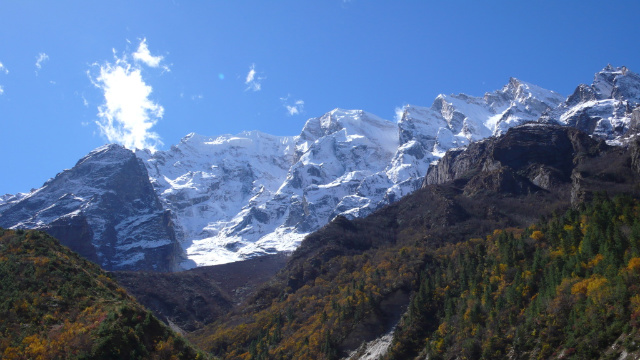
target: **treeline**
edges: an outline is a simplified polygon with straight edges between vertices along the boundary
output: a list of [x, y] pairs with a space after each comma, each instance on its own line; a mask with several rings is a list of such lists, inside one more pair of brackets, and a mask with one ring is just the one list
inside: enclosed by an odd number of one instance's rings
[[422, 271], [419, 286], [397, 330], [387, 359], [404, 359], [418, 355], [432, 359], [562, 358], [571, 359], [602, 358], [619, 358], [622, 351], [631, 352], [639, 350], [640, 304], [640, 202], [631, 198], [622, 196], [611, 199], [599, 194], [593, 202], [554, 216], [526, 229], [501, 229], [483, 239], [475, 239], [438, 249]]

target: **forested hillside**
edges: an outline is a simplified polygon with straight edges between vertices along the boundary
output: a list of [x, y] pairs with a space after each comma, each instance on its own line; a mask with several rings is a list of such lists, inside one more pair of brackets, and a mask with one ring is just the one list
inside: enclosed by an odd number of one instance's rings
[[138, 304], [102, 270], [96, 264], [89, 262], [67, 248], [60, 245], [58, 241], [42, 232], [17, 230], [5, 230], [0, 228], [0, 359], [187, 359], [206, 358], [203, 353], [198, 352], [180, 336], [175, 334], [148, 311]]
[[387, 359], [401, 359], [416, 355], [419, 350], [430, 359], [450, 359], [459, 357], [472, 359], [523, 358], [571, 358], [580, 359], [603, 358], [620, 358], [621, 353], [638, 352], [640, 344], [640, 201], [627, 197], [607, 198], [599, 195], [594, 201], [525, 228], [498, 229], [488, 236], [442, 247], [434, 251], [432, 260], [427, 263], [421, 275], [421, 283], [397, 331]]

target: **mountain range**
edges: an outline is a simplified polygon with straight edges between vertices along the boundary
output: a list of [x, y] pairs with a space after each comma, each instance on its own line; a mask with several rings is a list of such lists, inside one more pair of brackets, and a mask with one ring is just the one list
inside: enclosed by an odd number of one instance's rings
[[[14, 230], [0, 229], [1, 317], [0, 353], [2, 357], [132, 358], [311, 359], [496, 359], [638, 358], [640, 349], [640, 137], [639, 77], [625, 68], [607, 67], [595, 75], [592, 86], [581, 85], [567, 99], [514, 78], [502, 89], [479, 98], [462, 95], [438, 96], [430, 108], [405, 106], [394, 123], [361, 111], [335, 110], [319, 118], [310, 119], [298, 137], [277, 137], [255, 132], [209, 138], [192, 134], [167, 151], [129, 150], [117, 145], [101, 146], [29, 194], [4, 195], [0, 200], [0, 226], [12, 226]], [[53, 234], [85, 258], [67, 250], [46, 233], [19, 228], [36, 228]], [[171, 331], [136, 303], [113, 279], [169, 326]], [[190, 346], [177, 333], [183, 334], [206, 354]], [[86, 258], [109, 270], [135, 270], [104, 272]]]
[[[360, 218], [419, 189], [423, 184], [452, 179], [459, 169], [443, 169], [449, 160], [445, 159], [427, 175], [430, 167], [447, 153], [458, 154], [464, 148], [483, 139], [504, 134], [512, 127], [532, 122], [573, 127], [613, 145], [626, 143], [639, 125], [640, 77], [626, 68], [609, 66], [596, 74], [591, 85], [579, 85], [568, 98], [513, 77], [502, 89], [477, 97], [465, 95], [439, 95], [430, 107], [404, 106], [395, 121], [385, 120], [364, 111], [336, 109], [322, 116], [308, 120], [299, 135], [289, 137], [273, 136], [256, 131], [210, 137], [190, 134], [166, 151], [129, 150], [117, 145], [107, 145], [91, 152], [70, 169], [63, 171], [32, 192], [0, 196], [0, 226], [8, 228], [27, 228], [44, 230], [58, 238], [66, 245], [109, 270], [131, 270], [174, 271], [199, 266], [227, 263], [266, 254], [294, 251], [305, 237], [338, 216], [348, 219]], [[546, 168], [530, 169], [531, 184], [543, 188], [553, 186], [557, 174]]]

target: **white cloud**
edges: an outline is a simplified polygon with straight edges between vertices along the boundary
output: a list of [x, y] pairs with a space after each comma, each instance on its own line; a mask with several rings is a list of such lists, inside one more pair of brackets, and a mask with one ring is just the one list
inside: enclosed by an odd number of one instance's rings
[[[143, 38], [140, 43], [137, 50], [133, 55], [134, 60], [139, 61], [150, 67], [155, 68], [159, 68], [161, 61], [165, 58], [162, 56], [155, 56], [151, 55], [146, 42], [146, 38]], [[166, 65], [162, 68], [169, 72], [169, 69]]]
[[[150, 129], [163, 117], [164, 107], [150, 99], [153, 88], [145, 82], [142, 75], [142, 68], [138, 62], [130, 63], [126, 53], [120, 57], [116, 56], [113, 63], [107, 62], [102, 65], [94, 65], [99, 67], [99, 73], [95, 77], [89, 74], [90, 78], [94, 85], [104, 93], [104, 103], [98, 107], [98, 119], [96, 123], [102, 134], [111, 142], [117, 142], [130, 149], [145, 148], [153, 150], [162, 145], [159, 135]], [[139, 53], [141, 48], [148, 53], [149, 52], [144, 39], [136, 53]], [[151, 67], [157, 67], [160, 65], [152, 62]], [[148, 65], [147, 61], [141, 60], [143, 64]]]
[[304, 112], [304, 101], [299, 99], [294, 101], [289, 101], [289, 100], [291, 96], [287, 95], [286, 97], [280, 99], [283, 103], [283, 105], [287, 111], [288, 115], [291, 116], [300, 114]]
[[[36, 61], [35, 65], [38, 70], [40, 70], [42, 67], [43, 63], [49, 60], [49, 56], [45, 53], [39, 53], [37, 57], [36, 55]], [[36, 73], [37, 75], [37, 70]]]
[[245, 83], [247, 86], [246, 90], [259, 91], [261, 90], [261, 82], [266, 78], [264, 77], [257, 76], [257, 73], [255, 69], [255, 64], [252, 64], [248, 73], [246, 77]]
[[[4, 73], [5, 75], [9, 73], [9, 71], [0, 61], [0, 73]], [[0, 95], [3, 95], [4, 91], [4, 88], [1, 84], [0, 86]]]
[[246, 79], [245, 83], [248, 84], [254, 81], [255, 73], [255, 65], [252, 65], [248, 74], [246, 78]]

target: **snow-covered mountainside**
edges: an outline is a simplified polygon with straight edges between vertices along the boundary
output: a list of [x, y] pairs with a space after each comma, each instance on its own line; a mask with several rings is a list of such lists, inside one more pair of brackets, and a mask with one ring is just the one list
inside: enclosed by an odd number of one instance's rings
[[[419, 188], [429, 167], [450, 149], [462, 147], [490, 136], [503, 134], [509, 128], [530, 121], [551, 122], [575, 127], [614, 143], [623, 141], [629, 128], [640, 130], [640, 116], [631, 112], [640, 104], [640, 77], [626, 68], [608, 66], [596, 74], [592, 85], [580, 85], [569, 98], [512, 77], [502, 89], [477, 97], [465, 95], [439, 95], [430, 107], [407, 105], [399, 111], [397, 121], [388, 121], [361, 110], [334, 110], [320, 117], [309, 119], [298, 136], [286, 137], [273, 136], [255, 131], [212, 137], [190, 134], [169, 150], [152, 153], [145, 150], [136, 151], [154, 198], [147, 194], [148, 202], [143, 206], [131, 197], [118, 203], [122, 209], [97, 201], [112, 193], [118, 196], [123, 186], [100, 187], [95, 185], [99, 176], [116, 175], [88, 170], [76, 170], [86, 161], [82, 159], [74, 169], [63, 172], [34, 193], [0, 196], [0, 226], [48, 228], [53, 229], [63, 219], [76, 219], [64, 224], [92, 233], [92, 243], [98, 259], [109, 259], [112, 268], [127, 267], [147, 249], [180, 244], [177, 252], [185, 255], [178, 266], [185, 268], [230, 262], [262, 254], [294, 250], [306, 234], [318, 229], [336, 216], [361, 217]], [[94, 151], [84, 159], [92, 159], [103, 152], [124, 153], [128, 150], [112, 146]], [[149, 232], [146, 219], [165, 226]], [[166, 269], [175, 265], [148, 265], [149, 269]], [[105, 218], [114, 224], [108, 232], [102, 223]], [[181, 261], [176, 254], [169, 256], [174, 261]], [[147, 266], [145, 261], [137, 260], [140, 266]], [[107, 209], [115, 213], [99, 213]]]
[[624, 67], [613, 67], [609, 65], [596, 74], [592, 85], [580, 84], [563, 104], [543, 116], [543, 120], [556, 122], [562, 125], [572, 126], [589, 133], [614, 143], [619, 142], [620, 137], [626, 133], [629, 128], [632, 112], [640, 103], [640, 76]]
[[[240, 259], [241, 250], [248, 244], [257, 241], [260, 237], [250, 237], [250, 231], [259, 232], [263, 235], [276, 231], [276, 226], [270, 226], [268, 217], [274, 215], [265, 213], [259, 208], [274, 197], [286, 177], [293, 160], [295, 144], [295, 137], [278, 137], [254, 131], [232, 136], [205, 137], [195, 134], [188, 135], [177, 145], [166, 151], [159, 151], [152, 154], [148, 151], [138, 151], [137, 156], [145, 160], [151, 181], [164, 206], [172, 211], [177, 235], [191, 261], [182, 265], [187, 268], [194, 265], [193, 260], [197, 265], [231, 262]], [[283, 243], [280, 247], [269, 252], [294, 248]]]
[[261, 254], [294, 250], [306, 234], [318, 229], [336, 216], [360, 217], [413, 191], [419, 187], [430, 163], [442, 156], [446, 150], [505, 131], [509, 127], [537, 119], [547, 110], [557, 106], [565, 99], [558, 94], [512, 78], [503, 89], [478, 98], [465, 95], [438, 96], [431, 108], [406, 106], [397, 122], [387, 121], [364, 111], [336, 109], [320, 117], [308, 120], [300, 134], [294, 137], [277, 137], [255, 132], [221, 136], [216, 138], [191, 134], [169, 150], [153, 153], [138, 151], [138, 156], [144, 159], [158, 196], [175, 217], [176, 231], [189, 259], [200, 266], [233, 261]]

